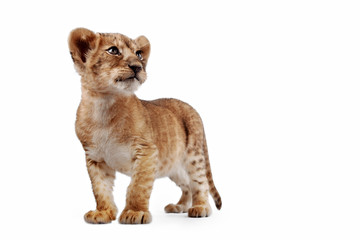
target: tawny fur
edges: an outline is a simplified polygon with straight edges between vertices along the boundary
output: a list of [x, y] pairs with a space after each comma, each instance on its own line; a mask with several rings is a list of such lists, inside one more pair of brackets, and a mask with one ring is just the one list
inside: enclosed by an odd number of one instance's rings
[[133, 93], [146, 79], [146, 65], [150, 52], [150, 44], [146, 37], [141, 36], [133, 40], [121, 34], [107, 34], [95, 33], [82, 27], [71, 31], [69, 38], [69, 46], [71, 55], [77, 71], [81, 76], [82, 98], [77, 112], [76, 133], [83, 146], [86, 156], [86, 163], [97, 205], [96, 210], [87, 212], [84, 217], [87, 223], [108, 223], [116, 219], [117, 209], [113, 199], [112, 190], [116, 170], [131, 177], [131, 182], [127, 191], [126, 205], [119, 218], [119, 223], [151, 223], [151, 215], [149, 211], [149, 201], [154, 179], [167, 176], [177, 184], [182, 190], [182, 196], [177, 204], [170, 204], [165, 207], [165, 211], [169, 213], [176, 213], [187, 212], [189, 217], [203, 217], [211, 215], [211, 208], [208, 201], [209, 192], [214, 199], [217, 208], [220, 209], [222, 204], [220, 196], [214, 185], [211, 172], [205, 136], [202, 121], [198, 113], [190, 105], [175, 99], [160, 99], [152, 101], [145, 101], [138, 99]]

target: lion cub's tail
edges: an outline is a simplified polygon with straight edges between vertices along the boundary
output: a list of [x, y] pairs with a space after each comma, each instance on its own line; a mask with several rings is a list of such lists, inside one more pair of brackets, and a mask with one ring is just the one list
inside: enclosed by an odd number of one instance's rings
[[209, 158], [208, 150], [205, 135], [204, 137], [204, 151], [206, 167], [206, 174], [208, 181], [210, 193], [215, 203], [217, 209], [220, 210], [222, 206], [222, 201], [218, 191], [217, 190], [214, 184], [210, 165]]

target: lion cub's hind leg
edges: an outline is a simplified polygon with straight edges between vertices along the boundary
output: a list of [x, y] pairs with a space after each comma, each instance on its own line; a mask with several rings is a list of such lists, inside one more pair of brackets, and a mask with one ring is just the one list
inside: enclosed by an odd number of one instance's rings
[[197, 147], [194, 144], [194, 148], [188, 150], [188, 154], [186, 162], [186, 168], [189, 176], [190, 182], [190, 187], [192, 195], [192, 207], [188, 211], [188, 217], [206, 217], [210, 216], [211, 212], [211, 208], [208, 201], [209, 190], [209, 186], [208, 181], [206, 174], [206, 165], [202, 147]]
[[180, 171], [170, 176], [170, 179], [176, 183], [176, 185], [180, 187], [182, 191], [182, 194], [180, 199], [177, 204], [168, 204], [165, 208], [165, 212], [168, 213], [186, 213], [191, 205], [192, 198], [191, 193], [189, 182], [189, 178], [186, 171], [182, 169]]

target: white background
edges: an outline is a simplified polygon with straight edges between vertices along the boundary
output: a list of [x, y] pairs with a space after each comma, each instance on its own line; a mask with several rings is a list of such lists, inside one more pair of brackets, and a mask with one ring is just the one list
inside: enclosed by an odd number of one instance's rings
[[[360, 239], [360, 111], [360, 10], [358, 1], [194, 1], [4, 1], [0, 2], [0, 75], [0, 207], [0, 239], [145, 239], [197, 239], [201, 238], [264, 239]], [[160, 179], [155, 183], [150, 205], [154, 222], [145, 226], [119, 225], [117, 221], [107, 225], [88, 225], [83, 220], [83, 214], [95, 206], [81, 145], [75, 136], [74, 125], [76, 109], [80, 99], [80, 79], [73, 67], [67, 45], [69, 31], [77, 27], [86, 27], [97, 32], [119, 32], [134, 38], [140, 35], [146, 35], [153, 46], [148, 67], [148, 80], [137, 93], [140, 99], [153, 99], [163, 97], [179, 98], [193, 105], [200, 112], [205, 125], [215, 183], [223, 199], [223, 209], [217, 211], [213, 203], [213, 216], [203, 219], [188, 219], [185, 214], [168, 216], [162, 209], [166, 204], [177, 201], [181, 192], [169, 179]], [[120, 212], [125, 205], [125, 192], [130, 178], [117, 174], [115, 199]]]

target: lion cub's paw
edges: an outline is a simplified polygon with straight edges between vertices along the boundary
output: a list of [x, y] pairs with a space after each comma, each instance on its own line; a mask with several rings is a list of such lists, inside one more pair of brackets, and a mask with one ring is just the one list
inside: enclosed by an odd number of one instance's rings
[[210, 206], [196, 205], [192, 207], [188, 210], [188, 216], [191, 217], [195, 217], [193, 218], [200, 217], [207, 217], [211, 215], [211, 208]]
[[94, 210], [96, 211], [91, 211], [87, 212], [84, 216], [84, 218], [87, 223], [96, 224], [102, 224], [109, 223], [114, 220], [116, 219], [116, 211], [110, 210], [104, 210], [100, 211], [98, 210]]
[[121, 213], [119, 220], [120, 223], [125, 224], [145, 224], [150, 223], [152, 219], [151, 215], [149, 211], [144, 212], [144, 211], [125, 210]]
[[178, 205], [174, 204], [168, 204], [164, 209], [166, 213], [183, 213], [187, 212], [188, 208], [186, 206], [177, 204]]

